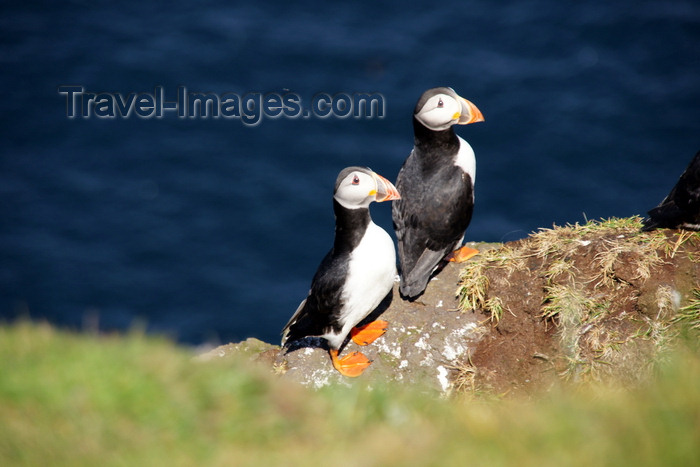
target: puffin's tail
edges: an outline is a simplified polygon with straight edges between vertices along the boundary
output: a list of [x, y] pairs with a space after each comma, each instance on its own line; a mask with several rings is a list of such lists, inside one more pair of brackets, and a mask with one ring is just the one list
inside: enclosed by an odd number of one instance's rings
[[424, 292], [427, 286], [427, 284], [435, 267], [434, 266], [429, 269], [413, 270], [408, 275], [401, 274], [401, 279], [399, 289], [402, 296], [410, 300], [414, 300]]
[[400, 287], [400, 292], [403, 297], [411, 300], [415, 300], [418, 296], [422, 294], [427, 286], [427, 280], [423, 281], [419, 283], [415, 282], [408, 284], [402, 280]]
[[299, 335], [299, 326], [295, 326], [299, 318], [303, 317], [303, 311], [306, 305], [307, 299], [304, 299], [300, 304], [293, 315], [287, 323], [282, 330], [282, 336], [281, 343], [282, 347], [286, 346], [288, 342], [295, 340], [304, 336]]
[[399, 288], [402, 296], [412, 301], [424, 292], [433, 273], [438, 267], [441, 261], [446, 255], [446, 251], [434, 251], [426, 248], [421, 255], [412, 270], [407, 272], [402, 269], [400, 276], [401, 280]]

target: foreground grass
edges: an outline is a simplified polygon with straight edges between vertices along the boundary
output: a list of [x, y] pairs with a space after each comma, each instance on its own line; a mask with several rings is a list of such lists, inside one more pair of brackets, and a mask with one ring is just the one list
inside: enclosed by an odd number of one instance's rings
[[502, 399], [487, 396], [443, 400], [417, 388], [375, 386], [369, 391], [361, 382], [349, 388], [336, 387], [314, 392], [285, 382], [245, 362], [195, 362], [186, 351], [164, 341], [137, 335], [101, 337], [60, 332], [48, 326], [21, 324], [0, 328], [0, 465], [315, 465], [519, 465], [700, 465], [700, 361], [697, 351], [683, 347], [669, 355], [652, 384], [632, 390], [593, 386], [558, 386], [536, 400]]

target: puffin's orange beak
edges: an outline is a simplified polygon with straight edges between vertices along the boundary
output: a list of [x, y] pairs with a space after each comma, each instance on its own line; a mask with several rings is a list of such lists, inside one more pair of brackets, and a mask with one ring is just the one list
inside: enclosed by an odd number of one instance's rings
[[375, 198], [377, 202], [400, 199], [400, 195], [398, 191], [392, 183], [385, 178], [378, 174], [373, 173], [376, 183], [377, 187], [376, 192], [376, 198]]
[[460, 97], [462, 106], [462, 110], [457, 123], [463, 125], [478, 122], [483, 122], [484, 118], [481, 112], [473, 103], [466, 99]]

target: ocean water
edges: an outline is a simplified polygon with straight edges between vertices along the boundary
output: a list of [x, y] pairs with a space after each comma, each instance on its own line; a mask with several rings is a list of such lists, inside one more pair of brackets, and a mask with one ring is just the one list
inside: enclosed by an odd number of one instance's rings
[[[477, 157], [476, 207], [466, 240], [505, 241], [518, 239], [539, 228], [607, 217], [643, 214], [665, 196], [700, 146], [700, 4], [695, 1], [582, 1], [573, 5], [551, 0], [504, 2], [470, 0], [447, 6], [428, 1], [408, 4], [364, 1], [335, 5], [276, 1], [247, 3], [212, 0], [200, 2], [18, 2], [0, 7], [0, 82], [4, 89], [0, 103], [0, 319], [6, 322], [27, 317], [75, 330], [123, 331], [137, 325], [187, 344], [222, 343], [253, 336], [272, 343], [307, 292], [314, 271], [333, 241], [332, 189], [338, 171], [349, 165], [366, 165], [393, 181], [412, 146], [411, 112], [420, 94], [430, 87], [448, 85], [480, 107], [487, 121], [456, 129], [473, 147]], [[174, 112], [155, 118], [67, 117], [67, 98], [57, 90], [66, 84], [97, 93], [153, 93], [158, 86], [171, 101], [179, 89], [220, 94], [295, 93], [307, 105], [318, 93], [380, 93], [384, 103], [383, 118], [264, 118], [255, 126], [230, 118], [179, 118]], [[374, 220], [392, 233], [389, 204], [372, 205]]]

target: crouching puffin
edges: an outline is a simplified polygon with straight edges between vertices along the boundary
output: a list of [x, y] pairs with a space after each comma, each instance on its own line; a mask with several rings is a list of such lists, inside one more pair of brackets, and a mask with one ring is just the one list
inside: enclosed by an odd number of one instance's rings
[[474, 151], [466, 141], [456, 135], [452, 127], [456, 124], [462, 125], [484, 121], [483, 115], [474, 104], [458, 95], [452, 88], [440, 87], [426, 90], [418, 101], [413, 114], [414, 148], [400, 169], [396, 182], [401, 198], [393, 203], [392, 216], [397, 238], [400, 264], [400, 293], [411, 301], [424, 292], [431, 275], [443, 259], [461, 262], [478, 253], [476, 249], [461, 247], [465, 231], [471, 220], [474, 202], [475, 162]]
[[649, 217], [644, 220], [642, 230], [649, 231], [659, 228], [663, 228], [695, 230], [700, 230], [700, 150], [694, 157], [675, 185], [667, 196], [659, 205], [648, 212]]
[[350, 332], [356, 344], [363, 345], [369, 344], [385, 332], [388, 323], [379, 319], [360, 328], [354, 327], [371, 313], [391, 291], [396, 273], [396, 259], [393, 241], [387, 232], [372, 221], [369, 210], [370, 203], [399, 199], [399, 193], [392, 183], [367, 168], [349, 167], [341, 171], [336, 180], [333, 199], [335, 218], [335, 235], [333, 247], [323, 259], [313, 278], [308, 296], [301, 303], [283, 330], [282, 346], [308, 336], [320, 336], [328, 342], [330, 355], [334, 368], [345, 376], [358, 377], [372, 362], [358, 351], [339, 359], [338, 354]]

